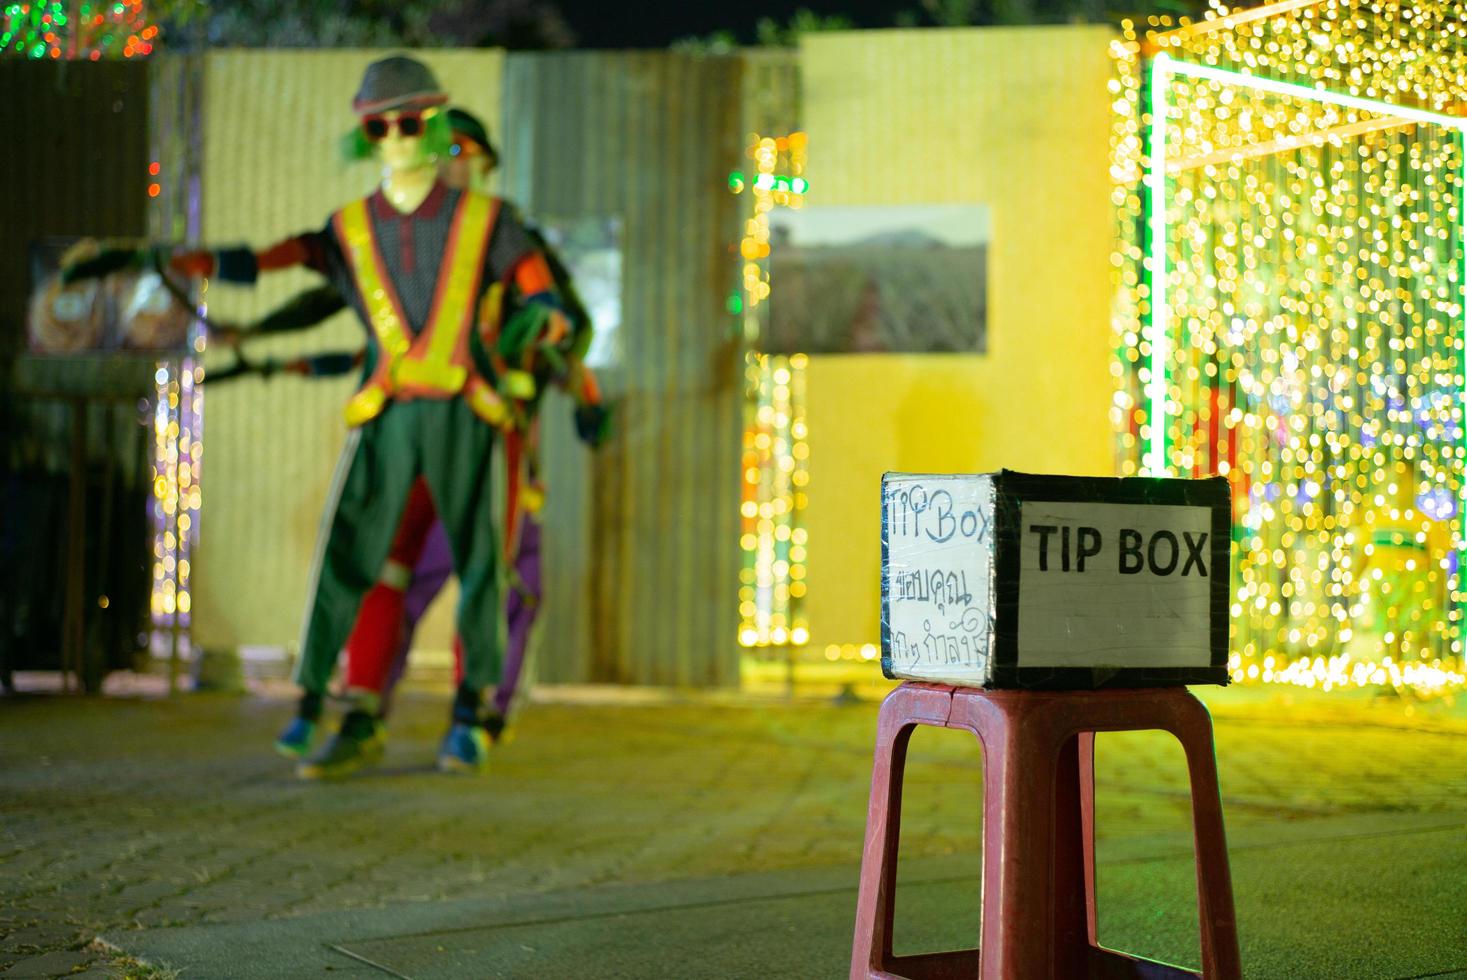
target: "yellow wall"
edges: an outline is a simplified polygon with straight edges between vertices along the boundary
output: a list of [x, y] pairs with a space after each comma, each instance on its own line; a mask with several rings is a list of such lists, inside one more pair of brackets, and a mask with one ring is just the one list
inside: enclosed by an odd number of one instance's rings
[[[268, 381], [244, 380], [206, 390], [200, 538], [194, 565], [194, 638], [201, 646], [296, 646], [303, 612], [308, 572], [327, 486], [345, 433], [340, 410], [353, 385], [350, 380], [319, 381], [279, 378]], [[322, 227], [332, 210], [372, 189], [375, 174], [369, 163], [348, 167], [340, 162], [337, 139], [355, 123], [349, 105], [367, 63], [389, 52], [349, 51], [320, 52], [232, 51], [208, 55], [206, 69], [202, 228], [206, 242], [263, 246], [295, 232]], [[416, 54], [431, 66], [450, 95], [498, 132], [503, 55], [496, 51], [424, 51]], [[211, 314], [230, 319], [256, 317], [318, 279], [302, 271], [274, 275], [257, 290], [211, 288], [208, 298]], [[361, 346], [365, 336], [354, 316], [345, 312], [321, 329], [250, 348], [273, 356]], [[446, 650], [450, 601], [440, 602], [418, 645]]]
[[804, 118], [810, 137], [810, 206], [978, 203], [992, 208], [986, 355], [858, 355], [813, 357], [807, 374], [810, 469], [807, 613], [814, 645], [879, 641], [879, 480], [883, 471], [977, 472], [1000, 468], [1109, 476], [1113, 468], [1107, 409], [1114, 389], [1109, 374], [1112, 229], [1108, 170], [1110, 33], [1101, 27], [856, 32], [810, 35], [801, 46]]

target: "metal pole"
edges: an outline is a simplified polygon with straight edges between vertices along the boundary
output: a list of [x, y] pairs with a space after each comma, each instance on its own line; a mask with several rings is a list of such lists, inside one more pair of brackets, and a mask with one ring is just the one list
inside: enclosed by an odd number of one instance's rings
[[87, 436], [87, 401], [82, 398], [72, 398], [68, 400], [72, 413], [72, 445], [68, 491], [68, 561], [62, 637], [61, 661], [63, 692], [71, 693], [72, 688], [71, 670], [76, 670], [79, 683], [85, 637], [85, 612], [84, 605], [85, 571]]

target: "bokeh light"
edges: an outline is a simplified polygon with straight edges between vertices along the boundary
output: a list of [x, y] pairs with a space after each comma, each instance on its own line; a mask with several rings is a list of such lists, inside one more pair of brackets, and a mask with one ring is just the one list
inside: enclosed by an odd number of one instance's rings
[[1117, 284], [1114, 418], [1121, 473], [1227, 476], [1233, 486], [1232, 678], [1322, 688], [1387, 686], [1429, 695], [1462, 688], [1464, 428], [1464, 217], [1464, 134], [1455, 107], [1467, 103], [1467, 20], [1455, 5], [1328, 1], [1282, 7], [1277, 15], [1230, 21], [1220, 6], [1209, 21], [1175, 29], [1157, 19], [1146, 32], [1131, 24], [1115, 45], [1113, 172], [1121, 244], [1112, 259]]

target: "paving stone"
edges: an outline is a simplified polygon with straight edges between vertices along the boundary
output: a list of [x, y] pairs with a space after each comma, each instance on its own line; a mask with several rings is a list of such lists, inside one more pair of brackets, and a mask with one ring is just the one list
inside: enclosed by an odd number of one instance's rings
[[135, 913], [125, 925], [133, 925], [143, 928], [154, 928], [163, 927], [179, 923], [180, 919], [175, 910], [154, 907], [141, 910]]
[[[8, 757], [0, 775], [5, 811], [0, 871], [0, 956], [61, 951], [76, 943], [80, 921], [102, 930], [290, 917], [399, 902], [545, 892], [593, 885], [848, 864], [861, 853], [876, 715], [873, 703], [840, 708], [821, 703], [531, 704], [522, 715], [517, 740], [496, 752], [487, 778], [451, 779], [431, 770], [442, 725], [443, 699], [409, 695], [397, 705], [387, 759], [381, 770], [337, 783], [303, 784], [270, 751], [271, 738], [292, 707], [286, 700], [183, 697], [167, 700], [36, 698], [7, 703], [0, 720], [6, 744], [48, 746], [47, 757]], [[1201, 692], [1213, 710], [1229, 831], [1350, 814], [1467, 812], [1467, 721], [1405, 713], [1401, 704], [1274, 698], [1230, 690]], [[981, 837], [981, 751], [970, 736], [927, 730], [914, 736], [906, 774], [903, 858], [976, 854]], [[1114, 733], [1099, 739], [1097, 827], [1104, 842], [1187, 830], [1186, 770], [1176, 741], [1156, 733]]]
[[91, 964], [99, 958], [97, 953], [86, 951], [56, 951], [23, 959], [17, 962], [0, 975], [7, 980], [32, 980], [70, 974], [74, 969]]
[[33, 924], [7, 932], [0, 932], [0, 948], [8, 951], [31, 951], [75, 943], [78, 937], [78, 931], [76, 927], [66, 924]]
[[114, 896], [118, 907], [132, 907], [141, 909], [178, 894], [181, 887], [181, 883], [164, 879], [138, 882], [130, 885], [120, 891]]

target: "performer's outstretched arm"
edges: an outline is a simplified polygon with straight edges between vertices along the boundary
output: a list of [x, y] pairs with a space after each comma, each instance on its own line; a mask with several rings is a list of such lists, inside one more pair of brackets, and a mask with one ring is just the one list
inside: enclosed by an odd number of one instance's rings
[[62, 270], [62, 283], [68, 283], [81, 279], [106, 276], [112, 273], [156, 263], [178, 274], [191, 278], [210, 277], [237, 284], [253, 284], [261, 272], [304, 266], [329, 277], [331, 270], [331, 252], [339, 250], [328, 226], [325, 230], [308, 232], [290, 237], [258, 252], [244, 245], [177, 251], [172, 246], [160, 245], [144, 247], [109, 248], [69, 265]]
[[244, 329], [249, 335], [260, 335], [290, 332], [308, 329], [321, 323], [347, 306], [337, 289], [330, 285], [323, 285], [298, 294], [286, 303]]
[[173, 271], [194, 278], [213, 277], [225, 282], [240, 284], [254, 284], [260, 273], [302, 266], [325, 275], [331, 272], [330, 251], [338, 248], [328, 226], [324, 230], [307, 232], [289, 237], [258, 252], [246, 246], [234, 246], [178, 252], [169, 257], [168, 264]]

